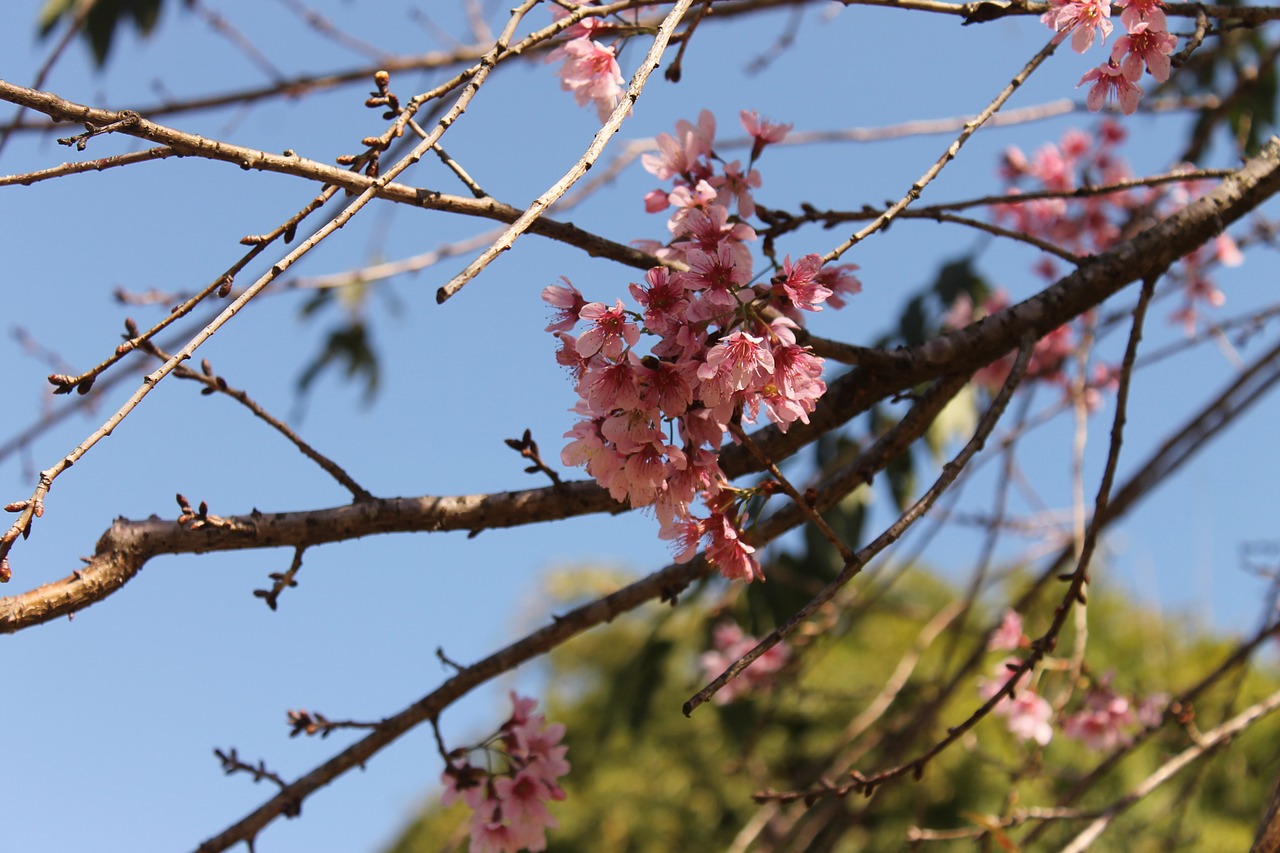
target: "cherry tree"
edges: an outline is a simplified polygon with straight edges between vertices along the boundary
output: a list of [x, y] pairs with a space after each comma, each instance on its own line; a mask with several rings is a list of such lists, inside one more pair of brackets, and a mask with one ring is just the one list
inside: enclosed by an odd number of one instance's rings
[[[265, 647], [258, 662], [208, 661], [209, 673], [255, 668], [255, 703], [272, 680], [316, 679], [346, 708], [285, 699], [269, 730], [306, 748], [275, 761], [270, 737], [216, 750], [217, 769], [261, 783], [250, 806], [200, 818], [201, 852], [268, 845], [281, 818], [359, 820], [352, 807], [316, 796], [333, 785], [352, 797], [402, 743], [430, 743], [395, 771], [413, 791], [439, 780], [445, 802], [467, 805], [471, 850], [545, 849], [579, 748], [523, 681], [496, 723], [448, 719], [467, 696], [637, 609], [697, 613], [708, 642], [677, 715], [804, 690], [818, 634], [853, 631], [848, 617], [926, 563], [948, 568], [957, 586], [913, 639], [882, 651], [900, 663], [877, 697], [844, 704], [859, 748], [834, 751], [811, 783], [764, 781], [756, 834], [796, 821], [816, 804], [908, 785], [956, 751], [1011, 744], [1009, 793], [964, 837], [1030, 845], [1067, 825], [1066, 849], [1085, 850], [1125, 811], [1280, 708], [1280, 694], [1238, 696], [1197, 715], [1198, 702], [1246, 668], [1276, 631], [1273, 598], [1252, 605], [1260, 620], [1210, 665], [1141, 685], [1089, 653], [1090, 587], [1116, 582], [1107, 534], [1266, 398], [1280, 371], [1272, 297], [1237, 286], [1270, 261], [1280, 142], [1269, 138], [1276, 98], [1274, 6], [1161, 3], [874, 0], [527, 0], [514, 4], [262, 4], [252, 11], [212, 0], [54, 0], [30, 11], [44, 58], [0, 78], [0, 99], [15, 107], [0, 132], [15, 281], [11, 318], [23, 383], [9, 391], [10, 525], [0, 538], [0, 627], [33, 643], [93, 630], [108, 610], [172, 626], [193, 649]], [[519, 630], [495, 631], [499, 561], [523, 573], [611, 546], [651, 562], [572, 597], [537, 596]], [[406, 678], [375, 706], [326, 680], [326, 661], [392, 656]], [[448, 584], [390, 568], [376, 537], [419, 549], [447, 540]], [[1160, 760], [1113, 801], [1080, 806], [1097, 780], [1156, 742]], [[226, 710], [193, 711], [181, 734], [202, 747], [238, 737]], [[462, 624], [400, 628], [407, 599], [435, 592]], [[147, 687], [134, 712], [208, 702], [133, 673]], [[893, 123], [858, 127], [856, 105], [873, 95], [905, 115]], [[1260, 446], [1229, 488], [1248, 502], [1269, 454]], [[1033, 787], [1080, 753], [1091, 759], [1060, 792]], [[177, 600], [126, 603], [164, 572]], [[946, 656], [942, 671], [915, 672], [926, 649]], [[946, 828], [919, 826], [913, 840], [944, 839]], [[1142, 394], [1159, 398], [1158, 418], [1143, 418]], [[935, 88], [948, 113], [923, 115]], [[162, 45], [183, 61], [150, 66]], [[1261, 850], [1278, 830], [1259, 816]], [[138, 758], [160, 779], [175, 770]]]

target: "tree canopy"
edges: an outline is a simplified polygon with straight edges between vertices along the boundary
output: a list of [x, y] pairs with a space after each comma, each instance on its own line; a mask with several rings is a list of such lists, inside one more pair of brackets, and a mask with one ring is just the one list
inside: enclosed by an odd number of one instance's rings
[[[0, 532], [0, 631], [11, 636], [10, 770], [17, 848], [149, 847], [375, 849], [420, 813], [397, 849], [880, 849], [941, 844], [1014, 849], [1280, 849], [1271, 742], [1280, 690], [1266, 652], [1277, 627], [1272, 472], [1280, 352], [1270, 268], [1277, 230], [1276, 7], [1103, 0], [555, 0], [345, 3], [297, 0], [242, 6], [217, 0], [44, 0], [0, 36], [7, 290], [8, 433], [0, 450], [10, 524]], [[60, 790], [71, 776], [96, 795], [69, 806]]]

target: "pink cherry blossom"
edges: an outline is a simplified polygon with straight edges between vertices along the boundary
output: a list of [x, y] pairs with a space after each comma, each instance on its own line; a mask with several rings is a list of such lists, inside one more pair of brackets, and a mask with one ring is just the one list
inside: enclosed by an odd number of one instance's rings
[[629, 288], [632, 295], [644, 309], [644, 322], [647, 330], [663, 336], [677, 328], [687, 313], [689, 302], [684, 285], [664, 267], [654, 267], [645, 274], [646, 285], [631, 284]]
[[647, 213], [656, 213], [667, 209], [670, 205], [668, 194], [665, 190], [655, 189], [644, 195], [644, 208]]
[[1086, 699], [1084, 708], [1062, 720], [1062, 730], [1067, 736], [1081, 741], [1091, 750], [1111, 750], [1130, 741], [1130, 735], [1126, 730], [1134, 725], [1136, 718], [1128, 699], [1115, 693], [1107, 686], [1091, 692]]
[[592, 412], [603, 414], [618, 409], [635, 409], [640, 407], [643, 380], [647, 379], [648, 369], [643, 367], [633, 353], [628, 353], [629, 357], [590, 368], [584, 376], [579, 392], [587, 401]]
[[790, 124], [772, 123], [766, 120], [761, 120], [755, 110], [742, 110], [740, 114], [740, 121], [746, 132], [753, 137], [753, 146], [750, 159], [753, 163], [765, 147], [783, 140], [794, 126]]
[[1169, 702], [1168, 694], [1156, 693], [1143, 698], [1138, 704], [1136, 711], [1136, 717], [1139, 724], [1146, 728], [1153, 728], [1160, 725]]
[[1092, 45], [1095, 35], [1100, 32], [1103, 41], [1111, 33], [1113, 26], [1110, 21], [1111, 5], [1109, 0], [1050, 0], [1050, 8], [1041, 18], [1042, 22], [1058, 33], [1054, 40], [1059, 42], [1072, 33], [1072, 48], [1078, 53], [1083, 53]]
[[752, 169], [743, 174], [740, 162], [736, 160], [723, 166], [723, 175], [713, 176], [709, 180], [710, 185], [717, 189], [717, 202], [726, 208], [732, 203], [736, 203], [739, 216], [746, 218], [755, 215], [755, 204], [751, 191], [762, 186], [762, 180], [758, 170]]
[[[546, 848], [545, 829], [557, 827], [557, 823], [546, 807], [547, 802], [566, 798], [557, 780], [571, 769], [565, 758], [568, 748], [560, 744], [565, 730], [561, 724], [548, 724], [542, 715], [533, 713], [537, 701], [512, 693], [513, 713], [496, 735], [477, 748], [454, 750], [443, 778], [445, 786], [442, 803], [447, 806], [462, 798], [472, 810], [470, 830], [471, 850], [489, 853], [511, 853], [518, 850], [540, 851]], [[492, 751], [504, 759], [505, 769], [493, 770], [493, 758], [483, 763], [490, 769], [474, 766], [464, 757], [468, 751]]]
[[[767, 686], [788, 661], [789, 650], [785, 643], [779, 642], [763, 653], [735, 678], [715, 694], [714, 702], [721, 705], [726, 704], [754, 690]], [[701, 655], [699, 660], [704, 676], [709, 680], [716, 678], [738, 659], [753, 649], [758, 643], [758, 639], [744, 633], [736, 623], [722, 621], [713, 630], [713, 649]]]
[[625, 347], [633, 346], [639, 341], [639, 331], [636, 325], [628, 319], [620, 298], [613, 309], [601, 303], [590, 303], [584, 306], [578, 314], [582, 320], [593, 324], [591, 328], [579, 337], [577, 344], [579, 354], [586, 359], [598, 352], [608, 359], [617, 359]]
[[734, 392], [763, 385], [774, 371], [775, 365], [772, 352], [764, 344], [764, 339], [736, 330], [708, 351], [706, 362], [698, 370], [698, 377], [703, 383], [703, 398], [708, 400], [706, 392], [710, 387], [715, 389], [711, 399], [718, 400], [728, 396]]
[[1029, 690], [1022, 690], [1004, 706], [1002, 713], [1006, 718], [1008, 730], [1018, 740], [1033, 740], [1042, 746], [1047, 745], [1054, 735], [1050, 721], [1052, 717], [1052, 707], [1044, 698]]
[[714, 142], [716, 125], [714, 117], [708, 110], [702, 110], [696, 126], [683, 119], [677, 123], [675, 136], [664, 133], [657, 134], [656, 141], [659, 151], [658, 155], [644, 154], [641, 159], [643, 167], [661, 180], [682, 177], [695, 181], [699, 178], [708, 176], [711, 170], [704, 159], [710, 155]]
[[1016, 650], [1023, 644], [1024, 639], [1021, 616], [1015, 611], [1010, 609], [1005, 611], [1000, 626], [992, 634], [988, 642], [987, 650]]
[[1124, 75], [1130, 82], [1136, 82], [1141, 76], [1144, 66], [1159, 83], [1167, 81], [1171, 72], [1170, 56], [1177, 44], [1177, 39], [1167, 32], [1151, 29], [1148, 21], [1142, 21], [1131, 27], [1128, 34], [1119, 38], [1113, 48], [1111, 58], [1112, 63], [1119, 61]]
[[568, 42], [548, 56], [548, 62], [563, 57], [565, 61], [560, 71], [561, 85], [564, 90], [572, 92], [579, 106], [595, 103], [600, 121], [606, 120], [621, 98], [623, 78], [615, 58], [614, 49], [582, 36]]
[[722, 576], [731, 580], [737, 579], [749, 582], [755, 579], [764, 580], [764, 574], [757, 560], [753, 555], [756, 549], [743, 541], [737, 528], [728, 517], [720, 513], [714, 513], [705, 523], [706, 532], [710, 535], [710, 542], [706, 549], [707, 560], [718, 569]]
[[1124, 75], [1123, 70], [1112, 60], [1105, 64], [1091, 70], [1084, 75], [1077, 87], [1088, 82], [1093, 82], [1087, 97], [1087, 105], [1090, 111], [1097, 111], [1108, 101], [1114, 99], [1118, 102], [1122, 111], [1127, 115], [1133, 114], [1143, 93], [1142, 89]]
[[844, 307], [846, 303], [843, 295], [853, 295], [861, 292], [862, 288], [861, 281], [852, 273], [860, 268], [855, 264], [845, 264], [833, 266], [824, 266], [815, 277], [815, 281], [831, 291], [831, 295], [827, 297], [827, 304], [836, 310]]
[[788, 254], [784, 259], [780, 274], [774, 279], [773, 292], [779, 295], [793, 307], [814, 312], [822, 310], [822, 304], [833, 294], [830, 289], [822, 285], [817, 278], [823, 264], [822, 256], [815, 254], [810, 254], [801, 258], [793, 265]]
[[1149, 24], [1152, 29], [1158, 31], [1167, 31], [1168, 27], [1166, 15], [1163, 10], [1161, 0], [1117, 0], [1116, 5], [1122, 6], [1121, 20], [1125, 27], [1131, 32], [1137, 24], [1144, 21]]
[[579, 318], [579, 312], [586, 302], [582, 295], [565, 276], [560, 276], [566, 285], [549, 285], [542, 290], [541, 298], [558, 311], [552, 322], [545, 330], [549, 332], [566, 332], [573, 328]]
[[[1024, 681], [1016, 690], [1014, 694], [1002, 696], [993, 709], [993, 713], [1006, 719], [1006, 725], [1011, 734], [1020, 740], [1034, 740], [1041, 745], [1045, 745], [1052, 739], [1052, 706]], [[979, 693], [984, 700], [990, 700], [1004, 688], [1012, 674], [1009, 667], [1019, 664], [1017, 658], [1007, 658], [998, 668], [994, 677], [989, 679], [980, 679], [978, 683]]]

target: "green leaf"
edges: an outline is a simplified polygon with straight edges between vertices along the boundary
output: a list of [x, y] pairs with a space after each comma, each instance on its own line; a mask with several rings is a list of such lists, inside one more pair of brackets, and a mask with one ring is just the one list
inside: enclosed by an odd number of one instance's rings
[[975, 305], [979, 305], [990, 293], [991, 289], [986, 279], [974, 270], [971, 257], [968, 256], [946, 263], [941, 268], [931, 288], [944, 308], [951, 306], [960, 295], [968, 295]]
[[954, 439], [968, 439], [975, 431], [978, 419], [978, 412], [973, 387], [971, 383], [960, 390], [931, 423], [924, 436], [927, 445], [935, 461], [941, 461], [943, 452]]
[[60, 19], [74, 8], [77, 0], [48, 0], [40, 11], [37, 19], [40, 37], [47, 37], [57, 25]]
[[318, 376], [330, 367], [335, 365], [345, 368], [346, 378], [364, 377], [364, 396], [366, 403], [371, 402], [377, 391], [380, 376], [377, 357], [371, 345], [367, 328], [363, 322], [356, 320], [331, 330], [321, 351], [305, 369], [297, 381], [299, 391], [305, 394]]
[[[162, 0], [98, 0], [82, 21], [82, 34], [89, 42], [96, 64], [101, 67], [109, 56], [118, 27], [125, 18], [132, 19], [135, 29], [143, 36], [150, 34], [158, 22]], [[74, 21], [81, 0], [48, 0], [37, 16], [40, 37], [47, 37], [65, 17]]]

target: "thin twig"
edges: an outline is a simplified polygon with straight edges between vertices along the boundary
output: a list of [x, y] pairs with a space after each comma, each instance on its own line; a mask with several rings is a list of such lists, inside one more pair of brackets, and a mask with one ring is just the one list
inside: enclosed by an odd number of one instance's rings
[[983, 111], [966, 123], [958, 136], [936, 162], [913, 184], [904, 197], [882, 213], [870, 224], [824, 255], [823, 259], [826, 264], [837, 259], [862, 240], [887, 226], [896, 216], [918, 198], [922, 192], [957, 154], [962, 146], [990, 116], [994, 115], [1039, 65], [1043, 63], [1056, 49], [1057, 43], [1052, 39], [1018, 72], [1011, 81]]
[[437, 303], [443, 303], [474, 278], [500, 254], [510, 249], [515, 240], [537, 220], [549, 206], [561, 197], [592, 167], [643, 91], [650, 74], [659, 67], [660, 60], [668, 45], [672, 32], [694, 0], [678, 0], [658, 29], [649, 50], [632, 78], [627, 90], [581, 157], [560, 179], [537, 198], [530, 205], [493, 244], [463, 270], [438, 290], [436, 297]]

